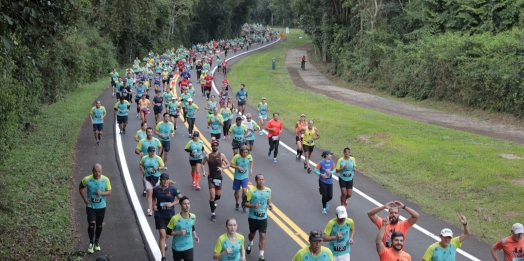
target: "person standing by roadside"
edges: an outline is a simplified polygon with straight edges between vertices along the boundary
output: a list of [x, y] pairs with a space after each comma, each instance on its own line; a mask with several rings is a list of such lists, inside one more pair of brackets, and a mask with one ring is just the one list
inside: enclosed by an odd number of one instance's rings
[[[395, 202], [390, 202], [383, 206], [375, 208], [371, 210], [367, 213], [371, 221], [380, 229], [383, 225], [383, 220], [376, 214], [388, 208], [387, 227], [383, 234], [382, 240], [384, 245], [388, 248], [392, 247], [393, 241], [392, 235], [396, 232], [400, 232], [402, 236], [402, 247], [403, 247], [407, 234], [408, 230], [415, 224], [418, 219], [419, 215], [416, 211], [408, 207], [399, 201], [393, 201]], [[407, 219], [399, 222], [399, 212], [400, 208], [406, 210], [411, 216]]]
[[226, 156], [218, 151], [219, 145], [219, 139], [214, 139], [211, 143], [212, 152], [210, 154], [206, 154], [202, 162], [202, 172], [205, 178], [206, 176], [206, 172], [204, 169], [204, 165], [208, 162], [208, 183], [209, 187], [210, 197], [209, 203], [211, 211], [211, 221], [216, 221], [216, 216], [215, 212], [217, 205], [216, 201], [218, 201], [221, 197], [222, 183], [223, 179], [222, 173], [225, 169], [229, 168], [230, 164]]
[[158, 242], [162, 257], [162, 261], [165, 261], [165, 247], [167, 236], [166, 230], [169, 223], [171, 219], [175, 214], [175, 205], [179, 204], [179, 200], [182, 196], [179, 189], [172, 185], [168, 174], [162, 173], [160, 176], [160, 185], [154, 187], [152, 197], [155, 222], [155, 226], [159, 233], [160, 234]]
[[267, 155], [270, 157], [271, 153], [274, 149], [273, 158], [273, 162], [275, 163], [277, 162], [277, 158], [280, 136], [283, 129], [283, 124], [279, 119], [279, 113], [275, 112], [274, 114], [273, 112], [273, 119], [272, 119], [266, 124], [265, 129], [268, 133], [269, 151]]
[[326, 215], [329, 208], [329, 202], [332, 198], [333, 192], [333, 177], [332, 177], [336, 170], [334, 161], [331, 158], [333, 153], [329, 150], [325, 150], [322, 154], [323, 159], [319, 162], [314, 170], [314, 173], [319, 176], [319, 191], [322, 196], [322, 205], [323, 207], [322, 214]]
[[336, 217], [329, 221], [324, 230], [323, 241], [329, 242], [329, 248], [332, 252], [334, 256], [334, 261], [350, 261], [350, 245], [353, 245], [354, 241], [355, 228], [354, 227], [354, 221], [348, 217], [347, 212], [344, 206], [338, 206], [336, 209]]
[[460, 214], [458, 214], [459, 220], [463, 224], [464, 232], [458, 237], [453, 238], [453, 233], [451, 229], [445, 228], [441, 231], [440, 236], [440, 242], [437, 242], [429, 246], [425, 253], [423, 257], [423, 261], [456, 261], [456, 252], [458, 248], [462, 246], [462, 242], [470, 236], [471, 232], [469, 226], [468, 226], [466, 218]]
[[90, 109], [90, 116], [91, 122], [93, 125], [93, 129], [95, 138], [97, 145], [100, 145], [100, 140], [102, 139], [104, 119], [106, 115], [106, 110], [104, 106], [101, 106], [101, 101], [96, 101], [96, 105]]
[[182, 212], [172, 217], [167, 227], [167, 234], [173, 236], [172, 247], [174, 261], [194, 261], [194, 242], [198, 243], [200, 242], [195, 229], [196, 219], [196, 215], [189, 212], [190, 208], [190, 203], [187, 196], [184, 196], [179, 199], [181, 210]]
[[520, 223], [514, 223], [511, 230], [511, 235], [507, 237], [500, 240], [491, 247], [491, 253], [495, 261], [500, 261], [497, 255], [497, 250], [503, 250], [504, 254], [504, 261], [513, 261], [518, 260], [516, 261], [524, 260], [524, 252], [521, 250], [524, 249], [524, 240], [522, 240], [524, 232], [524, 226]]
[[[106, 206], [106, 196], [111, 195], [111, 185], [109, 180], [106, 176], [102, 175], [102, 166], [97, 163], [92, 167], [92, 174], [85, 177], [81, 182], [79, 186], [79, 193], [86, 205], [86, 209], [88, 225], [88, 233], [90, 241], [87, 252], [91, 254], [95, 252], [93, 250], [100, 251], [101, 249], [99, 241], [102, 230], [103, 221], [105, 216]], [[96, 227], [96, 233], [95, 230], [95, 225]]]
[[352, 196], [353, 188], [353, 181], [356, 163], [355, 158], [350, 156], [350, 150], [347, 146], [343, 151], [344, 156], [338, 159], [336, 166], [336, 172], [339, 173], [339, 184], [341, 191], [340, 202], [341, 200], [341, 205], [348, 206], [347, 200]]

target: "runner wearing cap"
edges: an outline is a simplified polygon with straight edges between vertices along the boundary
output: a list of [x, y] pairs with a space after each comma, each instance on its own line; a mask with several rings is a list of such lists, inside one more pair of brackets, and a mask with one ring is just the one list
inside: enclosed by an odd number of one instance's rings
[[260, 252], [258, 261], [265, 261], [264, 252], [266, 241], [267, 219], [267, 213], [268, 209], [272, 212], [271, 195], [271, 189], [265, 186], [264, 177], [261, 173], [255, 176], [256, 185], [249, 190], [246, 198], [245, 207], [249, 208], [249, 216], [248, 220], [250, 232], [248, 236], [249, 242], [245, 252], [250, 255], [253, 244], [253, 241], [257, 231], [259, 232], [259, 246]]
[[[303, 133], [300, 132], [301, 129], [307, 126], [306, 117], [306, 115], [305, 114], [301, 114], [299, 121], [298, 120], [295, 126], [296, 138], [297, 151], [296, 158], [297, 161], [300, 161], [301, 155], [302, 157], [303, 149], [302, 143], [303, 137]], [[306, 161], [305, 164], [309, 164]], [[305, 168], [306, 170], [308, 165]]]
[[329, 242], [329, 248], [332, 252], [334, 256], [334, 261], [350, 261], [350, 245], [353, 245], [354, 241], [354, 235], [355, 231], [354, 226], [354, 221], [348, 217], [347, 212], [344, 206], [338, 206], [336, 209], [336, 218], [334, 218], [328, 222], [324, 230], [323, 240], [326, 242]]
[[211, 130], [210, 131], [211, 137], [217, 140], [219, 140], [221, 136], [221, 127], [224, 126], [224, 120], [223, 116], [219, 114], [219, 109], [216, 107], [213, 109], [214, 113], [207, 116], [207, 128]]
[[314, 141], [320, 138], [320, 136], [318, 130], [314, 125], [314, 121], [313, 120], [309, 120], [307, 124], [307, 127], [303, 127], [300, 131], [300, 132], [302, 139], [302, 148], [305, 153], [305, 156], [304, 169], [306, 169], [309, 174], [311, 171], [309, 164], [310, 155], [312, 154], [314, 147]]
[[283, 129], [283, 124], [279, 119], [279, 113], [275, 112], [274, 114], [273, 112], [273, 119], [272, 119], [266, 124], [265, 129], [268, 133], [269, 151], [267, 155], [268, 155], [269, 158], [271, 156], [271, 152], [274, 150], [273, 156], [274, 154], [273, 162], [276, 163], [277, 161], [276, 157], [277, 158], [280, 136]]
[[152, 196], [153, 188], [159, 184], [160, 180], [160, 174], [161, 176], [160, 170], [167, 170], [161, 157], [155, 155], [155, 147], [149, 145], [148, 150], [148, 155], [144, 156], [141, 160], [139, 165], [141, 170], [144, 175], [144, 181], [146, 184], [147, 198], [148, 204], [147, 215], [152, 217]]
[[[230, 167], [235, 168], [233, 187], [236, 204], [235, 210], [239, 211], [239, 204], [240, 194], [239, 196], [240, 187], [242, 187], [242, 203], [244, 203], [248, 187], [249, 177], [253, 172], [253, 157], [249, 154], [249, 150], [247, 146], [242, 146], [240, 149], [240, 154], [237, 154], [232, 158]], [[243, 212], [247, 212], [244, 204], [242, 204]]]
[[[419, 217], [419, 214], [414, 210], [408, 207], [399, 201], [392, 201], [383, 206], [375, 208], [371, 210], [367, 213], [371, 221], [380, 229], [383, 225], [383, 220], [376, 214], [388, 208], [388, 222], [387, 227], [383, 234], [382, 240], [384, 245], [388, 248], [392, 247], [393, 238], [392, 238], [391, 231], [396, 231], [401, 233], [403, 238], [402, 244], [404, 244], [407, 234], [408, 230], [415, 224]], [[399, 209], [403, 209], [411, 215], [408, 219], [401, 221], [399, 219]]]
[[314, 170], [314, 172], [319, 178], [319, 191], [322, 196], [322, 208], [323, 206], [322, 214], [326, 215], [329, 208], [329, 202], [332, 198], [333, 192], [333, 175], [336, 171], [335, 164], [331, 158], [333, 153], [327, 150], [322, 153], [322, 160], [318, 162], [317, 166]]
[[161, 141], [162, 147], [163, 148], [161, 153], [160, 154], [161, 158], [163, 155], [164, 164], [167, 164], [169, 156], [171, 138], [174, 137], [175, 132], [174, 130], [174, 126], [172, 122], [170, 122], [170, 117], [169, 113], [165, 112], [163, 116], [164, 119], [156, 125], [155, 134], [158, 135], [158, 139]]
[[165, 261], [165, 248], [167, 235], [166, 232], [167, 226], [172, 218], [175, 214], [175, 206], [179, 203], [178, 201], [182, 196], [179, 189], [178, 189], [170, 183], [174, 183], [170, 179], [168, 174], [162, 173], [160, 176], [160, 185], [154, 187], [152, 195], [155, 222], [155, 226], [159, 233], [159, 242], [158, 242], [162, 257], [162, 261]]
[[240, 147], [244, 145], [246, 136], [247, 136], [248, 132], [247, 126], [245, 126], [242, 122], [242, 117], [238, 116], [236, 119], [236, 124], [231, 126], [229, 130], [229, 134], [232, 139], [232, 144], [233, 154], [236, 155], [239, 153], [238, 151]]
[[195, 90], [191, 82], [188, 86], [187, 93], [188, 91], [188, 93], [191, 97], [192, 98], [194, 99], [195, 94]]
[[[141, 123], [141, 129], [136, 132], [135, 141], [138, 141], [135, 151], [135, 154], [139, 155], [140, 159], [145, 155], [147, 155], [149, 146], [153, 146], [157, 149], [156, 152], [158, 153], [161, 151], [162, 147], [161, 143], [158, 139], [153, 137], [153, 129], [147, 126], [147, 123]], [[143, 197], [146, 197], [147, 193], [146, 192], [146, 184], [145, 179], [142, 179], [143, 187]]]
[[244, 125], [247, 127], [248, 133], [246, 137], [245, 143], [248, 147], [250, 151], [252, 151], [255, 140], [255, 131], [260, 130], [260, 128], [257, 123], [253, 120], [252, 121], [252, 117], [251, 113], [246, 113], [246, 117], [242, 123]]
[[221, 198], [222, 180], [222, 174], [223, 170], [229, 168], [230, 164], [226, 156], [222, 153], [218, 152], [219, 144], [219, 139], [214, 139], [211, 143], [212, 152], [205, 155], [202, 164], [202, 172], [205, 178], [206, 176], [206, 172], [204, 168], [204, 164], [208, 163], [208, 172], [209, 170], [208, 183], [209, 187], [210, 197], [209, 203], [211, 211], [211, 221], [216, 221], [216, 216], [215, 212], [217, 204], [215, 203]]
[[520, 223], [514, 223], [511, 230], [511, 235], [507, 237], [500, 240], [491, 247], [491, 253], [495, 261], [500, 261], [497, 255], [497, 250], [503, 250], [504, 254], [504, 261], [520, 261], [524, 260], [524, 253], [522, 250], [524, 247], [524, 240], [522, 240], [524, 231], [524, 226]]
[[179, 87], [181, 92], [183, 92], [184, 89], [187, 89], [188, 85], [189, 85], [190, 81], [188, 78], [182, 77], [181, 76], [181, 80], [179, 82]]
[[356, 165], [355, 158], [350, 156], [350, 150], [347, 146], [343, 151], [344, 156], [338, 159], [336, 166], [336, 172], [339, 173], [339, 184], [341, 192], [340, 200], [342, 205], [346, 206], [348, 205], [347, 200], [352, 196], [353, 186], [353, 182], [355, 167]]
[[[267, 119], [267, 115], [269, 111], [269, 108], [267, 103], [266, 102], [266, 98], [264, 97], [262, 97], [261, 103], [259, 103], [257, 107], [258, 109], [258, 115], [260, 122], [260, 126], [265, 126], [265, 120]], [[262, 136], [263, 134], [263, 132], [261, 128], [260, 131], [259, 135]]]
[[437, 242], [429, 246], [425, 253], [423, 257], [423, 261], [456, 261], [456, 252], [458, 248], [462, 246], [462, 242], [467, 238], [468, 238], [471, 232], [467, 222], [466, 218], [460, 214], [457, 214], [459, 218], [459, 221], [463, 224], [464, 228], [464, 232], [458, 237], [453, 238], [453, 233], [451, 229], [445, 228], [441, 231], [440, 236], [440, 242]]
[[227, 232], [223, 234], [218, 238], [214, 248], [213, 255], [213, 260], [226, 261], [245, 261], [246, 259], [244, 247], [244, 238], [241, 234], [237, 233], [237, 223], [234, 218], [226, 219], [226, 226]]
[[196, 113], [198, 112], [199, 108], [196, 104], [193, 103], [193, 99], [191, 98], [187, 99], [188, 103], [185, 108], [186, 110], [186, 115], [188, 124], [189, 138], [192, 135], [196, 118]]
[[189, 160], [191, 168], [192, 186], [196, 188], [196, 190], [200, 190], [200, 184], [199, 186], [200, 178], [200, 171], [203, 157], [204, 147], [203, 141], [199, 137], [199, 132], [196, 131], [192, 133], [191, 138], [188, 142], [185, 147], [185, 151], [189, 153]]
[[294, 257], [293, 257], [292, 261], [333, 261], [334, 259], [332, 252], [329, 248], [322, 246], [323, 239], [323, 235], [322, 231], [318, 230], [312, 230], [309, 235], [309, 240], [310, 246], [305, 247], [298, 251]]
[[171, 97], [171, 100], [166, 107], [169, 114], [175, 130], [177, 130], [177, 125], [176, 127], [177, 120], [180, 114], [181, 103], [178, 101], [176, 96], [172, 96], [174, 97]]
[[195, 230], [196, 219], [196, 215], [189, 212], [190, 208], [190, 203], [187, 196], [184, 196], [179, 199], [181, 210], [182, 212], [172, 217], [167, 226], [167, 234], [173, 236], [172, 246], [173, 258], [174, 261], [193, 261], [194, 255], [194, 242], [198, 243], [200, 242]]
[[125, 134], [125, 129], [127, 125], [128, 119], [128, 114], [130, 106], [130, 103], [126, 100], [125, 100], [123, 96], [120, 96], [119, 100], [120, 101], [115, 104], [114, 109], [117, 113], [117, 122], [119, 127], [120, 133], [121, 134]]
[[380, 261], [396, 261], [400, 260], [405, 261], [411, 261], [411, 256], [403, 250], [404, 246], [405, 238], [403, 233], [398, 231], [391, 233], [391, 247], [386, 246], [383, 241], [383, 235], [389, 231], [390, 231], [388, 227], [389, 223], [389, 217], [387, 216], [380, 222], [381, 226], [375, 240], [376, 244], [376, 249], [380, 259]]
[[241, 89], [237, 91], [236, 96], [238, 108], [238, 115], [244, 115], [245, 108], [247, 99], [248, 99], [248, 93], [245, 89], [245, 84], [241, 84], [240, 88]]

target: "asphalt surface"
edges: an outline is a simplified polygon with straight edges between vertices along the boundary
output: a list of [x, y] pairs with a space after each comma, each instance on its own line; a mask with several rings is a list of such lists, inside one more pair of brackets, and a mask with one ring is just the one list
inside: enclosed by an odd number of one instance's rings
[[[89, 174], [93, 162], [100, 162], [104, 168], [104, 172], [112, 181], [113, 193], [108, 200], [108, 209], [106, 213], [106, 222], [101, 241], [102, 250], [99, 254], [109, 254], [119, 260], [154, 260], [158, 255], [158, 248], [155, 249], [156, 242], [148, 242], [148, 239], [158, 239], [158, 233], [155, 229], [154, 218], [145, 216], [148, 201], [142, 195], [142, 174], [138, 167], [139, 157], [134, 152], [136, 145], [134, 135], [140, 127], [140, 120], [136, 118], [136, 103], [132, 104], [129, 116], [129, 123], [125, 135], [120, 135], [123, 155], [117, 153], [117, 161], [113, 159], [115, 145], [111, 139], [112, 125], [116, 117], [111, 114], [111, 109], [116, 101], [107, 90], [101, 97], [102, 103], [109, 112], [106, 119], [104, 140], [101, 146], [96, 146], [91, 129], [89, 119], [84, 123], [78, 145], [77, 168], [82, 162], [82, 168], [77, 174], [77, 182], [84, 176]], [[295, 150], [294, 126], [284, 126], [288, 128], [283, 132], [277, 163], [272, 163], [272, 157], [267, 157], [268, 148], [267, 137], [257, 135], [252, 155], [254, 159], [254, 173], [264, 173], [266, 185], [272, 189], [272, 201], [276, 207], [268, 219], [268, 230], [265, 256], [267, 260], [290, 260], [301, 247], [307, 245], [307, 235], [311, 229], [323, 229], [329, 220], [335, 217], [335, 211], [340, 193], [335, 181], [331, 206], [327, 216], [321, 214], [321, 198], [318, 192], [318, 178], [313, 174], [307, 174], [303, 168], [303, 162], [295, 162], [295, 153], [284, 148], [283, 142]], [[225, 221], [229, 218], [237, 219], [239, 232], [247, 238], [248, 231], [247, 214], [235, 211], [231, 179], [225, 173], [222, 197], [218, 202], [216, 222], [210, 222], [209, 195], [205, 178], [201, 182], [202, 191], [196, 191], [191, 185], [190, 170], [188, 155], [183, 149], [189, 139], [187, 129], [179, 119], [175, 136], [171, 141], [171, 148], [167, 171], [183, 195], [188, 196], [191, 202], [191, 212], [197, 215], [196, 231], [201, 240], [195, 247], [195, 260], [212, 260], [213, 248], [218, 237], [225, 232]], [[355, 188], [366, 194], [360, 194], [355, 191], [349, 202], [348, 214], [355, 222], [355, 242], [351, 249], [352, 260], [379, 260], [375, 248], [374, 239], [378, 230], [365, 213], [376, 206], [366, 195], [383, 204], [393, 200], [399, 200], [418, 211], [420, 215], [417, 225], [437, 235], [443, 227], [450, 227], [457, 237], [462, 233], [460, 229], [434, 217], [424, 213], [414, 204], [402, 198], [397, 197], [367, 177], [357, 172], [355, 178]], [[426, 248], [436, 240], [413, 227], [408, 232], [405, 250], [411, 254], [413, 260], [421, 260]], [[480, 260], [490, 260], [489, 245], [481, 242], [472, 236], [465, 241], [461, 249]], [[194, 101], [200, 108], [196, 120], [196, 126], [201, 133], [201, 137], [211, 141], [206, 125], [205, 97], [201, 96], [200, 88], [196, 84]], [[230, 140], [220, 140], [219, 151], [225, 154], [230, 161], [233, 157]], [[246, 260], [258, 260], [258, 236], [254, 242], [253, 252]], [[85, 230], [85, 214], [81, 211], [77, 211], [81, 233]], [[315, 162], [320, 161], [321, 148], [316, 148], [311, 159]], [[215, 86], [221, 86], [222, 74], [215, 74]], [[148, 126], [154, 127], [154, 116], [150, 114], [148, 120]], [[246, 111], [257, 117], [256, 109], [248, 106]], [[116, 162], [122, 162], [122, 175], [120, 179]], [[457, 261], [473, 260], [458, 253]], [[133, 184], [122, 183], [122, 179], [126, 180], [126, 171]], [[80, 245], [87, 247], [87, 236], [83, 236]], [[192, 70], [192, 82], [197, 83], [196, 72]], [[229, 61], [229, 66], [239, 59], [246, 56], [240, 56]], [[469, 224], [473, 231], [482, 229], [473, 224]], [[169, 249], [166, 255], [169, 261], [173, 258]], [[260, 97], [249, 97], [257, 103]], [[140, 205], [134, 206], [128, 204], [134, 201]], [[401, 211], [401, 215], [408, 217], [406, 211]], [[167, 241], [167, 246], [171, 245], [171, 236]], [[143, 226], [137, 220], [147, 221]], [[229, 95], [234, 97], [234, 92], [230, 89]], [[75, 203], [82, 202], [79, 195]], [[249, 82], [245, 88], [249, 93]], [[236, 92], [239, 86], [233, 86]], [[250, 179], [254, 184], [254, 175]], [[386, 216], [385, 210], [380, 216]], [[176, 212], [181, 211], [177, 205]], [[271, 109], [271, 101], [267, 101]], [[151, 98], [154, 91], [150, 90]]]

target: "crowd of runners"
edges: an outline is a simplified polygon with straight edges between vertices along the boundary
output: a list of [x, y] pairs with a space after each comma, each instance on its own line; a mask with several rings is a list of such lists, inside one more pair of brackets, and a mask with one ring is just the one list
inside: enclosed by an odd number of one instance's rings
[[[251, 154], [257, 134], [263, 136], [265, 130], [268, 144], [267, 156], [276, 164], [281, 136], [284, 127], [277, 112], [271, 112], [265, 97], [261, 98], [256, 107], [258, 114], [256, 118], [245, 112], [247, 102], [250, 98], [245, 85], [241, 84], [238, 91], [234, 93], [227, 79], [227, 52], [275, 41], [278, 31], [258, 25], [244, 25], [243, 30], [251, 34], [241, 38], [197, 44], [189, 48], [181, 47], [158, 54], [151, 53], [141, 60], [137, 57], [132, 67], [127, 69], [125, 77], [120, 77], [116, 70], [111, 73], [112, 94], [117, 100], [113, 106], [116, 116], [120, 135], [125, 135], [132, 103], [136, 104], [136, 120], [141, 122], [141, 127], [135, 133], [137, 161], [142, 174], [143, 196], [147, 198], [147, 207], [144, 211], [147, 216], [154, 216], [156, 228], [159, 232], [158, 245], [164, 261], [167, 248], [166, 240], [170, 235], [173, 239], [171, 247], [174, 260], [194, 260], [194, 243], [200, 242], [195, 229], [196, 217], [190, 210], [190, 199], [182, 194], [168, 174], [167, 164], [171, 147], [171, 138], [182, 133], [176, 132], [178, 120], [187, 123], [189, 140], [185, 146], [191, 168], [191, 185], [196, 190], [201, 190], [201, 176], [209, 190], [210, 221], [217, 221], [217, 201], [221, 199], [223, 183], [223, 172], [229, 169], [233, 171], [234, 178], [232, 187], [236, 211], [248, 212], [249, 232], [246, 243], [244, 236], [236, 232], [238, 227], [235, 217], [227, 219], [225, 226], [227, 231], [218, 238], [212, 256], [214, 260], [244, 260], [253, 251], [255, 238], [258, 232], [258, 261], [264, 261], [268, 212], [272, 210], [272, 190], [265, 185], [264, 174], [253, 174], [254, 159]], [[333, 195], [333, 183], [338, 180], [341, 195], [333, 217], [327, 220], [324, 230], [312, 230], [309, 235], [309, 246], [298, 251], [292, 261], [349, 261], [351, 248], [355, 240], [355, 223], [347, 214], [348, 199], [352, 196], [356, 162], [348, 146], [341, 151], [343, 156], [336, 161], [332, 158], [333, 152], [326, 150], [322, 152], [322, 159], [311, 169], [309, 161], [317, 141], [321, 136], [313, 121], [301, 114], [295, 124], [296, 160], [301, 161], [304, 155], [304, 172], [317, 174], [322, 214], [327, 215]], [[409, 229], [417, 222], [419, 215], [415, 210], [398, 201], [393, 201], [367, 212], [369, 218], [378, 229], [375, 244], [380, 261], [411, 261], [411, 256], [404, 251], [404, 243]], [[102, 174], [102, 166], [94, 164], [91, 175], [84, 178], [78, 189], [86, 205], [89, 240], [88, 253], [101, 250], [99, 239], [102, 231], [106, 199], [111, 193], [111, 186], [108, 178]], [[464, 228], [462, 234], [455, 237], [450, 229], [444, 228], [440, 234], [440, 241], [430, 245], [421, 260], [428, 261], [454, 261], [457, 250], [471, 233], [465, 216], [457, 215]], [[511, 229], [511, 235], [496, 243], [491, 249], [494, 260], [498, 261], [496, 250], [504, 250], [505, 261], [523, 261], [524, 256], [522, 235], [524, 231], [522, 224], [516, 222]], [[96, 144], [100, 144], [107, 110], [98, 100], [90, 112]], [[195, 131], [195, 119], [201, 107], [206, 111], [211, 151], [206, 152], [201, 132]], [[211, 68], [214, 62], [218, 63], [216, 73], [224, 73], [218, 96], [211, 94], [214, 80]], [[198, 106], [194, 100], [197, 84], [206, 100], [205, 105]], [[221, 151], [224, 143], [230, 144], [234, 156], [229, 160]], [[148, 126], [148, 116], [152, 107], [156, 126]], [[410, 216], [405, 220], [399, 220], [401, 210]], [[197, 82], [191, 82], [191, 71], [196, 73]], [[388, 215], [380, 218], [377, 214], [388, 209]], [[180, 213], [175, 214], [175, 205], [180, 205]], [[254, 176], [254, 185], [250, 187], [249, 180]]]

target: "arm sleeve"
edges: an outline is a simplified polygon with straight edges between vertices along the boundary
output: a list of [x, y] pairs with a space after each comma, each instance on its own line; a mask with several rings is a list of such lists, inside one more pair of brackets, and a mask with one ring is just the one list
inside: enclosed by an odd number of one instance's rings
[[234, 156], [231, 161], [231, 164], [236, 165], [237, 157], [238, 159], [238, 154]]
[[114, 109], [118, 109], [118, 103], [119, 102], [115, 103], [114, 108]]
[[319, 176], [321, 175], [320, 170], [320, 168], [321, 166], [319, 162], [316, 167], [314, 169], [314, 173]]
[[435, 249], [435, 244], [433, 244], [429, 246], [426, 251], [423, 257], [423, 260], [427, 261], [431, 261], [433, 255], [434, 247]]
[[87, 185], [87, 181], [89, 176], [88, 176], [84, 178], [83, 178], [81, 182], [81, 185], [84, 189]]
[[143, 156], [145, 157], [142, 157], [139, 164], [142, 165], [144, 164], [144, 158], [148, 156]]
[[341, 168], [341, 165], [340, 165], [342, 158], [339, 158], [336, 164], [335, 168], [337, 169]]
[[94, 112], [95, 107], [92, 107], [90, 111], [91, 116]]
[[247, 194], [246, 197], [247, 201], [250, 201], [252, 199], [253, 189], [249, 189]]
[[324, 234], [329, 236], [331, 234], [332, 228], [332, 221], [330, 220], [327, 224], [324, 230]]
[[105, 180], [106, 178], [106, 191], [111, 191], [112, 189], [109, 178], [106, 177]]
[[219, 254], [222, 252], [222, 241], [220, 236], [217, 240], [217, 241], [214, 248], [214, 253]]
[[495, 244], [495, 248], [500, 250], [501, 249], [503, 248], [502, 240], [500, 240]]

